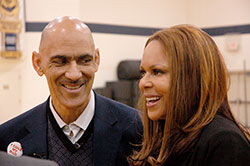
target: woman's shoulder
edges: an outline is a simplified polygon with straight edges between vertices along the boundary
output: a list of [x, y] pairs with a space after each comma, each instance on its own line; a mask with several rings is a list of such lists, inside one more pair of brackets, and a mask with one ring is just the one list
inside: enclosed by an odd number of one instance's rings
[[238, 137], [246, 140], [247, 141], [244, 135], [236, 124], [232, 121], [226, 118], [219, 115], [216, 115], [214, 119], [205, 127], [204, 128], [201, 134], [201, 137], [199, 138], [211, 139], [218, 136], [223, 137], [233, 136], [233, 137], [237, 136]]
[[204, 128], [200, 136], [198, 141], [194, 147], [192, 151], [193, 160], [191, 160], [195, 163], [199, 163], [196, 165], [207, 163], [204, 165], [225, 165], [238, 166], [239, 163], [250, 164], [250, 145], [248, 141], [244, 135], [235, 123], [221, 116], [216, 115], [216, 116], [212, 122]]

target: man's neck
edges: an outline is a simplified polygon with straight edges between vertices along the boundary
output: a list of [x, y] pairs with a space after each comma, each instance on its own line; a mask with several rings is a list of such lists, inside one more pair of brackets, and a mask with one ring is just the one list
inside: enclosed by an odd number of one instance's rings
[[70, 124], [72, 122], [76, 121], [79, 116], [80, 116], [84, 109], [79, 110], [73, 109], [75, 110], [69, 110], [57, 111], [58, 114], [61, 118], [66, 124]]
[[56, 104], [54, 105], [53, 103], [53, 108], [54, 106], [55, 110], [60, 117], [66, 124], [70, 124], [72, 122], [76, 121], [79, 116], [81, 115], [84, 110], [86, 106], [83, 106], [75, 108], [66, 108], [62, 105]]

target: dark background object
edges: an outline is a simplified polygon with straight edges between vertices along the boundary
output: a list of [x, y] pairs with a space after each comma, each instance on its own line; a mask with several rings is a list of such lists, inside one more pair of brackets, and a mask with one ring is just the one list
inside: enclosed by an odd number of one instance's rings
[[98, 88], [94, 89], [96, 93], [97, 93], [106, 97], [111, 98], [112, 98], [112, 92], [111, 88], [105, 87], [101, 88]]
[[120, 80], [112, 82], [107, 82], [106, 85], [106, 87], [111, 88], [112, 92], [112, 97], [116, 99], [127, 99], [131, 97], [132, 95], [132, 81], [126, 80]]
[[122, 61], [118, 64], [117, 71], [117, 75], [119, 80], [132, 80], [139, 79], [140, 77], [140, 60], [124, 60], [126, 61]]
[[94, 89], [96, 93], [100, 94], [104, 96], [120, 102], [133, 107], [136, 107], [139, 96], [140, 94], [139, 87], [140, 69], [139, 71], [140, 64], [140, 60], [126, 60], [120, 62], [117, 68], [118, 81], [114, 81], [106, 82], [106, 86], [101, 88], [98, 88]]

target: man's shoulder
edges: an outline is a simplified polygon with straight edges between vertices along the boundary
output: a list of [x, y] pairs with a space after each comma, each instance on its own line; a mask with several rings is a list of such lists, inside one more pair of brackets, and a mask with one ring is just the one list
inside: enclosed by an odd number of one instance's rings
[[18, 142], [26, 136], [31, 130], [29, 129], [32, 129], [32, 131], [38, 130], [45, 127], [46, 123], [46, 102], [37, 106], [18, 116], [0, 125], [0, 150], [1, 150], [5, 151], [9, 143], [13, 141], [18, 141]]
[[[28, 123], [34, 119], [35, 120], [46, 114], [46, 102], [43, 103], [38, 105], [25, 112], [21, 114], [16, 117], [15, 117], [0, 125], [0, 131], [7, 130], [9, 130], [11, 128], [16, 129], [14, 128], [19, 128], [21, 126], [26, 125], [24, 124]], [[42, 111], [43, 110], [45, 111]]]
[[136, 109], [124, 104], [113, 100], [100, 95], [96, 94], [96, 109], [95, 116], [100, 118], [103, 119], [115, 119], [122, 125], [126, 125], [129, 123], [141, 123], [141, 121], [139, 115], [139, 111], [137, 110]]
[[96, 106], [100, 108], [96, 108], [95, 117], [101, 120], [101, 121], [109, 123], [110, 121], [115, 122], [116, 122], [114, 126], [116, 126], [119, 130], [123, 131], [123, 138], [126, 140], [131, 140], [131, 142], [140, 142], [137, 140], [141, 140], [141, 137], [143, 129], [141, 119], [139, 115], [139, 111], [134, 108], [131, 107], [124, 104], [105, 97], [97, 94], [96, 97]]

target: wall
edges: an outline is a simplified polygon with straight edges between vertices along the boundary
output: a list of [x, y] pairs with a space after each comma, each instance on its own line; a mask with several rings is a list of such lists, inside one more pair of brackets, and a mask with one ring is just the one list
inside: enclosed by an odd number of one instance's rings
[[[229, 98], [232, 109], [237, 119], [241, 121], [244, 124], [250, 127], [250, 75], [246, 73], [250, 71], [250, 49], [249, 45], [250, 41], [250, 34], [238, 34], [239, 42], [239, 49], [235, 51], [229, 51], [226, 43], [228, 40], [228, 35], [216, 36], [213, 37], [223, 55], [231, 76], [231, 84], [229, 90]], [[196, 25], [200, 27], [217, 27], [241, 25], [245, 25], [250, 24], [250, 1], [248, 0], [189, 0], [187, 9], [188, 13], [187, 20], [188, 23]]]
[[[90, 1], [80, 0], [55, 0], [51, 1], [47, 0], [24, 0], [25, 7], [24, 12], [26, 22], [48, 22], [57, 17], [67, 15], [77, 17], [88, 23], [99, 23], [115, 25], [120, 25], [144, 27], [165, 27], [174, 24], [182, 23], [186, 21], [186, 4], [184, 4], [182, 0], [159, 0], [156, 4], [154, 0], [139, 0], [135, 1], [131, 0], [126, 1], [108, 0], [104, 1], [94, 0]], [[45, 77], [39, 77], [35, 72], [32, 67], [31, 59], [32, 51], [38, 50], [40, 36], [40, 32], [25, 32], [23, 39], [24, 44], [23, 47], [23, 57], [18, 60], [6, 60], [0, 59], [0, 80], [5, 79], [4, 75], [18, 75], [19, 83], [12, 88], [12, 84], [8, 90], [11, 95], [14, 91], [16, 93], [15, 100], [11, 97], [2, 97], [5, 99], [2, 103], [8, 103], [8, 108], [1, 108], [0, 111], [7, 117], [0, 119], [0, 123], [5, 121], [31, 108], [47, 99], [49, 93]], [[94, 88], [105, 86], [105, 81], [115, 80], [117, 79], [116, 72], [116, 68], [119, 62], [124, 59], [140, 59], [147, 36], [123, 35], [113, 34], [93, 33], [96, 45], [100, 50], [101, 56], [101, 64], [99, 70], [96, 75], [96, 79], [94, 83]], [[0, 93], [3, 95], [6, 91], [6, 85], [10, 82], [3, 82], [0, 86]], [[10, 105], [16, 105], [15, 109], [11, 108]], [[16, 91], [17, 87], [19, 87], [21, 91]], [[18, 101], [18, 104], [13, 104], [14, 101]]]
[[[206, 27], [217, 27], [226, 26], [239, 25], [250, 24], [250, 0], [189, 0], [188, 7], [187, 11], [188, 11], [187, 21], [188, 23], [196, 25], [201, 28]], [[250, 41], [250, 34], [240, 35], [240, 49], [237, 51], [228, 51], [226, 47], [226, 37], [224, 36], [213, 37], [220, 49], [224, 57], [228, 67], [232, 71], [239, 71], [243, 70], [243, 61], [246, 60], [247, 64], [247, 69], [250, 69], [250, 50], [248, 44]]]
[[[77, 17], [88, 23], [94, 23], [127, 26], [143, 27], [162, 28], [178, 24], [188, 23], [193, 24], [203, 28], [216, 27], [235, 25], [250, 24], [250, 0], [156, 0], [129, 0], [125, 1], [111, 0], [93, 0], [89, 1], [83, 0], [55, 0], [51, 1], [47, 0], [25, 0], [26, 7], [25, 12], [27, 22], [48, 22], [59, 16], [68, 15]], [[95, 80], [94, 87], [100, 87], [104, 86], [106, 81], [117, 80], [116, 71], [116, 67], [121, 60], [128, 59], [140, 59], [142, 54], [145, 42], [148, 36], [125, 35], [117, 34], [93, 33], [96, 45], [100, 49], [101, 57], [101, 64]], [[38, 50], [40, 36], [40, 32], [26, 32], [24, 38], [24, 55], [22, 59], [17, 61], [8, 61], [0, 62], [0, 68], [9, 69], [7, 72], [11, 74], [19, 70], [21, 74], [20, 109], [15, 113], [18, 114], [27, 110], [47, 99], [49, 94], [45, 78], [38, 76], [32, 68], [31, 59], [32, 50]], [[222, 52], [225, 57], [229, 69], [234, 71], [242, 70], [242, 60], [247, 59], [247, 64], [250, 63], [248, 58], [250, 54], [250, 49], [248, 45], [250, 38], [250, 34], [245, 34], [241, 36], [241, 46], [239, 51], [235, 52], [228, 52], [225, 47], [225, 41], [224, 36], [220, 36], [214, 37]], [[0, 76], [2, 71], [0, 69]]]
[[[30, 0], [26, 0], [26, 22], [48, 22], [59, 16], [68, 15], [77, 17], [88, 23], [102, 23], [116, 25], [121, 25], [147, 27], [165, 27], [171, 25], [185, 22], [186, 5], [182, 4], [182, 0], [159, 0], [156, 5], [154, 0], [139, 0], [135, 1], [131, 0], [125, 1], [109, 0], [105, 1], [91, 0], [93, 1], [67, 0], [55, 0], [51, 1], [47, 0], [40, 1]], [[141, 57], [143, 49], [147, 36], [124, 35], [112, 34], [95, 33], [93, 34], [96, 45], [100, 50], [101, 56], [101, 64], [97, 73], [94, 87], [100, 87], [105, 86], [105, 82], [109, 80], [117, 80], [116, 69], [119, 62], [124, 59], [138, 59]], [[45, 79], [38, 77], [32, 68], [31, 61], [31, 54], [33, 50], [37, 50], [40, 37], [40, 32], [28, 32], [26, 35], [26, 45], [25, 52], [26, 56], [25, 63], [25, 69], [23, 81], [23, 87], [22, 102], [22, 112], [46, 99], [49, 95]], [[34, 91], [38, 91], [35, 95]]]

